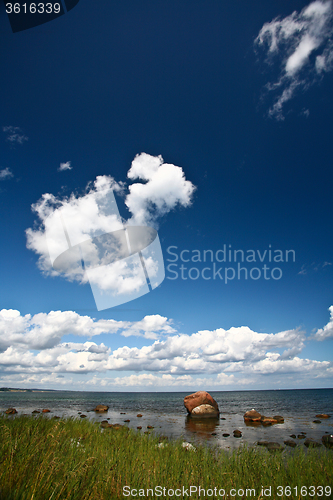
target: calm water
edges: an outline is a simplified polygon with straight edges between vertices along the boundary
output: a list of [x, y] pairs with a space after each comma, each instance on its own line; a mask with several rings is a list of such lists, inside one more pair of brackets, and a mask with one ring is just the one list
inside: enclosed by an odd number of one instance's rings
[[[219, 420], [197, 422], [196, 420], [187, 418], [187, 413], [182, 401], [189, 392], [155, 393], [77, 392], [68, 391], [46, 392], [0, 392], [0, 412], [14, 406], [19, 414], [30, 413], [34, 410], [50, 409], [51, 413], [44, 416], [56, 416], [79, 417], [78, 412], [83, 412], [90, 420], [101, 420], [108, 418], [110, 423], [122, 423], [129, 418], [130, 422], [125, 424], [134, 429], [138, 426], [142, 426], [142, 432], [150, 425], [154, 426], [154, 432], [174, 438], [181, 438], [192, 443], [201, 442], [232, 449], [245, 442], [252, 444], [259, 440], [275, 441], [281, 443], [292, 434], [306, 433], [306, 436], [318, 440], [327, 432], [333, 435], [333, 389], [311, 389], [307, 390], [247, 391], [227, 392], [209, 392], [218, 403], [221, 413]], [[267, 427], [246, 426], [243, 419], [244, 413], [253, 408], [265, 416], [283, 415], [285, 423]], [[105, 404], [110, 406], [108, 413], [99, 415], [91, 411], [97, 404]], [[326, 413], [332, 415], [332, 419], [322, 420], [320, 424], [312, 423], [317, 413]], [[233, 438], [234, 429], [239, 429], [243, 435], [241, 439]], [[222, 437], [223, 433], [229, 433], [230, 437]], [[142, 414], [142, 418], [137, 417], [138, 412]]]

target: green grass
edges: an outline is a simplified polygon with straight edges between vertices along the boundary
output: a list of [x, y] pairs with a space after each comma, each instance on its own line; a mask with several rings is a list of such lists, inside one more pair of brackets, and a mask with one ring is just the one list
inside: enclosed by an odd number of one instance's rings
[[[181, 441], [168, 442], [167, 446], [158, 449], [159, 438], [153, 435], [146, 435], [123, 428], [101, 430], [99, 425], [83, 419], [54, 420], [40, 416], [11, 418], [0, 417], [0, 500], [107, 500], [121, 498], [136, 498], [131, 496], [123, 496], [123, 486], [128, 486], [139, 491], [158, 486], [174, 489], [195, 486], [206, 489], [223, 488], [228, 494], [231, 489], [255, 489], [256, 495], [237, 495], [228, 498], [268, 498], [272, 499], [333, 498], [329, 495], [317, 496], [318, 490], [314, 496], [300, 495], [300, 487], [332, 486], [333, 454], [331, 450], [311, 450], [305, 451], [301, 446], [290, 453], [270, 453], [265, 449], [242, 448], [232, 453], [206, 447], [196, 447], [196, 451], [186, 451], [181, 445]], [[192, 490], [192, 497], [171, 495], [153, 496], [142, 496], [142, 498], [200, 498]], [[292, 495], [277, 495], [278, 486], [291, 486]], [[272, 495], [268, 497], [260, 495], [262, 486], [272, 488]], [[201, 498], [223, 498], [218, 496], [209, 496], [202, 493]]]

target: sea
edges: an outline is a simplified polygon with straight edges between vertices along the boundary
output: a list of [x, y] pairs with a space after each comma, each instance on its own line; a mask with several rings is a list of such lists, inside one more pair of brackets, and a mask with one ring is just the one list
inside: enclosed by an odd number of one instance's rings
[[[295, 441], [301, 444], [303, 440], [297, 436], [301, 435], [320, 441], [324, 434], [333, 434], [333, 389], [302, 389], [296, 390], [226, 391], [209, 391], [213, 398], [217, 401], [221, 413], [219, 419], [196, 419], [188, 416], [183, 401], [188, 392], [90, 392], [68, 391], [11, 391], [0, 391], [0, 412], [12, 406], [18, 411], [17, 415], [30, 414], [36, 410], [50, 409], [50, 413], [36, 414], [34, 418], [51, 418], [55, 416], [70, 418], [80, 418], [84, 414], [90, 421], [101, 421], [107, 419], [109, 423], [126, 425], [138, 432], [148, 432], [174, 439], [181, 439], [194, 445], [198, 443], [233, 450], [246, 443], [251, 446], [260, 441], [273, 441], [281, 444], [293, 434], [297, 435]], [[263, 415], [268, 416], [282, 415], [285, 423], [264, 427], [260, 425], [247, 425], [243, 418], [244, 412], [254, 409]], [[92, 411], [98, 403], [110, 406], [108, 412], [101, 414]], [[330, 419], [319, 419], [321, 423], [314, 423], [318, 414], [332, 415]], [[241, 430], [242, 438], [234, 438], [233, 430]], [[148, 426], [154, 427], [148, 431]], [[139, 425], [142, 429], [138, 430]]]

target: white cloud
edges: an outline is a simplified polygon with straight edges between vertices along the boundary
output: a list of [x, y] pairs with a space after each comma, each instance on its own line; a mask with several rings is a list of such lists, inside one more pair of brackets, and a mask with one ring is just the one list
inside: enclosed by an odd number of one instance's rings
[[325, 1], [316, 0], [306, 7], [299, 13], [295, 11], [284, 19], [276, 18], [272, 21], [264, 24], [255, 41], [255, 45], [265, 49], [267, 54], [266, 62], [273, 65], [273, 59], [277, 60], [279, 67], [279, 76], [276, 82], [267, 84], [267, 90], [277, 92], [274, 103], [269, 110], [269, 115], [278, 119], [284, 119], [283, 110], [285, 103], [293, 98], [297, 90], [305, 90], [316, 81], [325, 72], [331, 71], [333, 67], [333, 43], [332, 39], [333, 29], [333, 8], [331, 0]]
[[[125, 187], [124, 182], [117, 183], [111, 176], [98, 176], [94, 182], [88, 185], [84, 194], [80, 196], [73, 193], [67, 198], [60, 198], [46, 192], [39, 201], [31, 207], [38, 216], [40, 221], [38, 227], [26, 229], [27, 247], [39, 255], [38, 266], [46, 275], [56, 276], [60, 274], [70, 281], [76, 280], [80, 283], [90, 283], [94, 291], [95, 301], [97, 295], [102, 304], [103, 296], [126, 297], [125, 303], [148, 291], [147, 282], [141, 261], [136, 254], [127, 259], [130, 255], [127, 239], [123, 230], [123, 222], [119, 214], [113, 191], [123, 195]], [[128, 226], [156, 225], [157, 219], [178, 206], [190, 206], [194, 185], [185, 178], [183, 170], [178, 166], [163, 163], [162, 157], [155, 157], [142, 153], [133, 160], [128, 176], [132, 180], [138, 179], [144, 181], [131, 183], [125, 202], [132, 215], [127, 222]], [[159, 257], [156, 248], [144, 255], [144, 263], [153, 288], [164, 279], [162, 253]], [[152, 242], [152, 231], [141, 231], [137, 238], [141, 245], [140, 250], [145, 249], [144, 238]], [[57, 257], [62, 256], [58, 267], [54, 266]], [[107, 239], [103, 239], [103, 235], [114, 232]], [[81, 249], [74, 247], [80, 243]]]
[[[12, 375], [12, 380], [38, 381], [45, 383], [55, 383], [59, 376], [65, 376], [68, 385], [73, 382], [71, 376], [84, 377], [78, 384], [85, 387], [93, 386], [97, 379], [103, 387], [102, 380], [106, 380], [108, 385], [127, 387], [190, 387], [213, 388], [226, 386], [243, 387], [250, 383], [264, 384], [267, 376], [293, 382], [296, 374], [304, 380], [324, 379], [333, 376], [333, 366], [331, 362], [299, 358], [306, 339], [304, 332], [294, 329], [276, 333], [258, 333], [245, 326], [229, 329], [205, 330], [189, 335], [175, 333], [171, 320], [159, 315], [146, 316], [140, 321], [135, 322], [108, 320], [95, 320], [87, 316], [81, 316], [72, 311], [57, 311], [21, 316], [17, 310], [1, 310], [0, 315], [0, 371], [2, 383]], [[101, 334], [135, 335], [151, 339], [165, 337], [141, 348], [124, 346], [112, 350], [107, 345], [89, 340]], [[331, 318], [329, 323], [315, 334], [314, 339], [321, 340], [333, 337], [333, 306], [330, 306]], [[80, 337], [82, 341], [64, 342], [62, 337], [69, 334]], [[97, 373], [115, 373], [115, 378], [100, 378]], [[120, 372], [132, 372], [121, 377]]]
[[333, 338], [333, 306], [329, 306], [330, 316], [330, 320], [322, 329], [318, 329], [314, 337], [316, 340], [321, 341], [331, 338]]
[[18, 310], [8, 310], [4, 309], [0, 311], [0, 351], [4, 351], [10, 347], [39, 350], [50, 349], [59, 345], [64, 335], [73, 335], [90, 338], [103, 334], [113, 334], [118, 333], [125, 337], [132, 336], [138, 336], [150, 339], [157, 338], [162, 335], [170, 334], [176, 331], [172, 328], [170, 320], [159, 315], [146, 316], [140, 321], [136, 322], [109, 320], [102, 319], [97, 321], [88, 316], [81, 316], [73, 311], [52, 311], [48, 313], [38, 313], [33, 316], [29, 315], [22, 316]]
[[60, 163], [60, 167], [59, 165], [58, 171], [61, 171], [70, 170], [74, 167], [71, 166], [71, 161], [68, 161], [64, 163]]
[[13, 173], [11, 171], [7, 166], [5, 169], [0, 170], [0, 181], [3, 180], [5, 180], [13, 177]]
[[12, 145], [17, 144], [21, 144], [21, 146], [24, 142], [28, 141], [28, 137], [24, 135], [24, 134], [20, 128], [20, 127], [9, 126], [5, 126], [1, 129], [7, 134], [6, 140], [12, 144]]
[[125, 202], [132, 215], [130, 222], [136, 225], [154, 225], [157, 219], [179, 206], [187, 207], [191, 205], [192, 196], [195, 189], [194, 185], [190, 181], [186, 180], [182, 168], [171, 164], [164, 163], [162, 156], [154, 157], [145, 153], [135, 156], [128, 174], [128, 178], [132, 180], [141, 179], [144, 183], [137, 182], [129, 186], [130, 193], [127, 196]]

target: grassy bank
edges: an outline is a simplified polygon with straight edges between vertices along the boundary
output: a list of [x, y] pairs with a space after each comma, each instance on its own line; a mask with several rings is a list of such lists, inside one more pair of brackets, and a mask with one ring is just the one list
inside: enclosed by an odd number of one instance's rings
[[[294, 450], [292, 454], [270, 453], [264, 449], [242, 449], [232, 453], [209, 449], [205, 447], [196, 447], [196, 451], [187, 451], [179, 442], [170, 442], [162, 447], [158, 447], [159, 437], [136, 433], [125, 428], [100, 430], [100, 425], [84, 420], [57, 420], [40, 417], [26, 417], [12, 418], [0, 417], [0, 500], [60, 500], [64, 499], [79, 500], [107, 500], [119, 498], [135, 498], [131, 496], [123, 496], [123, 487], [127, 485], [137, 490], [137, 497], [150, 498], [188, 498], [182, 487], [188, 488], [192, 485], [206, 489], [224, 489], [226, 493], [236, 488], [236, 495], [228, 498], [271, 498], [319, 498], [320, 489], [311, 490], [315, 495], [301, 495], [301, 487], [332, 486], [333, 454], [332, 450], [309, 450], [305, 453], [302, 448]], [[165, 494], [158, 496], [146, 491], [157, 486], [166, 487]], [[289, 489], [280, 496], [278, 486], [289, 486], [293, 489], [289, 497]], [[262, 487], [272, 487], [271, 496], [260, 495]], [[201, 492], [200, 498], [222, 498], [213, 494]], [[329, 491], [324, 489], [322, 498], [330, 498]], [[192, 487], [191, 498], [199, 498]], [[167, 493], [168, 489], [178, 490], [177, 494]], [[246, 494], [244, 490], [252, 488], [256, 491]]]

